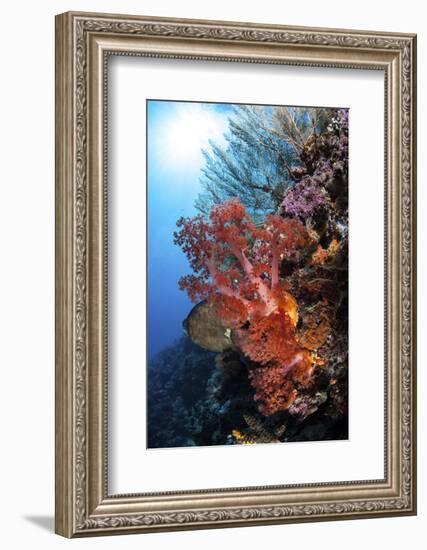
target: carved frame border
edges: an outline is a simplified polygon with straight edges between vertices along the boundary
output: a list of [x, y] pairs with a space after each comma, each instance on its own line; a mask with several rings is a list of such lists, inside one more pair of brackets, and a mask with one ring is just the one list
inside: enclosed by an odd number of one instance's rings
[[[416, 35], [275, 26], [227, 22], [201, 21], [69, 12], [56, 17], [56, 511], [56, 532], [66, 537], [139, 532], [416, 514], [416, 426], [415, 422], [416, 300], [415, 177]], [[388, 214], [386, 222], [388, 270], [386, 326], [388, 366], [386, 370], [386, 419], [385, 479], [360, 482], [309, 484], [293, 486], [190, 491], [139, 495], [108, 495], [107, 485], [106, 420], [105, 261], [105, 216], [106, 144], [105, 127], [106, 105], [106, 60], [111, 54], [264, 63], [282, 63], [312, 66], [380, 69], [385, 72], [387, 136], [385, 146]]]

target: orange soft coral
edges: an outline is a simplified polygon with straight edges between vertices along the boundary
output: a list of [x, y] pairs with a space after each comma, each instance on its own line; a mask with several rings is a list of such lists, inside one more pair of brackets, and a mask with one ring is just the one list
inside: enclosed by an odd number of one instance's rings
[[295, 332], [293, 323], [289, 315], [282, 310], [278, 310], [267, 316], [258, 316], [253, 319], [248, 327], [235, 331], [233, 338], [245, 355], [253, 361], [265, 365], [270, 365], [274, 366], [278, 364], [284, 367], [289, 364], [300, 351], [302, 349], [295, 337]]
[[255, 390], [255, 399], [258, 403], [258, 408], [262, 415], [268, 416], [277, 412], [288, 409], [294, 401], [297, 395], [297, 391], [293, 383], [290, 379], [284, 379], [281, 367], [260, 367], [252, 371], [250, 375], [251, 383]]
[[235, 331], [234, 339], [246, 357], [259, 366], [252, 369], [249, 376], [255, 391], [255, 399], [262, 414], [269, 415], [282, 410], [286, 410], [293, 402], [297, 393], [297, 386], [307, 386], [310, 382], [315, 360], [311, 353], [302, 347], [296, 339], [294, 323], [289, 315], [284, 310], [278, 310], [266, 317], [254, 319], [248, 327]]

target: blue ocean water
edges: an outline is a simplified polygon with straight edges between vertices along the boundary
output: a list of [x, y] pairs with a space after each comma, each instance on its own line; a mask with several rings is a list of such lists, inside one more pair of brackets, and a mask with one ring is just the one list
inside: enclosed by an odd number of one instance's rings
[[214, 138], [216, 142], [220, 141], [227, 126], [227, 116], [232, 107], [227, 104], [217, 104], [148, 100], [147, 105], [147, 163], [148, 285], [148, 336], [148, 358], [152, 357], [183, 335], [182, 323], [193, 306], [185, 293], [178, 288], [178, 279], [190, 272], [187, 259], [180, 248], [173, 243], [173, 234], [176, 228], [176, 221], [182, 216], [188, 217], [198, 214], [194, 207], [194, 202], [200, 190], [199, 176], [203, 163], [201, 149], [209, 147], [208, 139]]

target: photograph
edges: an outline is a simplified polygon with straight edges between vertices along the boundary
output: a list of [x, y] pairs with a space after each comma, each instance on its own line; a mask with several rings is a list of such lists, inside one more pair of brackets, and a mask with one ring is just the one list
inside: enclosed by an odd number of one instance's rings
[[146, 162], [147, 216], [147, 448], [189, 447], [348, 440], [348, 377], [349, 365], [348, 318], [349, 184], [349, 109], [344, 107], [264, 105], [147, 99]]

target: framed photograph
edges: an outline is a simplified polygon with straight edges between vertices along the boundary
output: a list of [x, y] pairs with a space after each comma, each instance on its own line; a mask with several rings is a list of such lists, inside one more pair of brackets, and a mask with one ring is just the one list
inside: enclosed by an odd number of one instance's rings
[[68, 537], [416, 514], [415, 338], [416, 292], [415, 178], [416, 36], [409, 34], [325, 29], [69, 12], [56, 17], [56, 533]]

